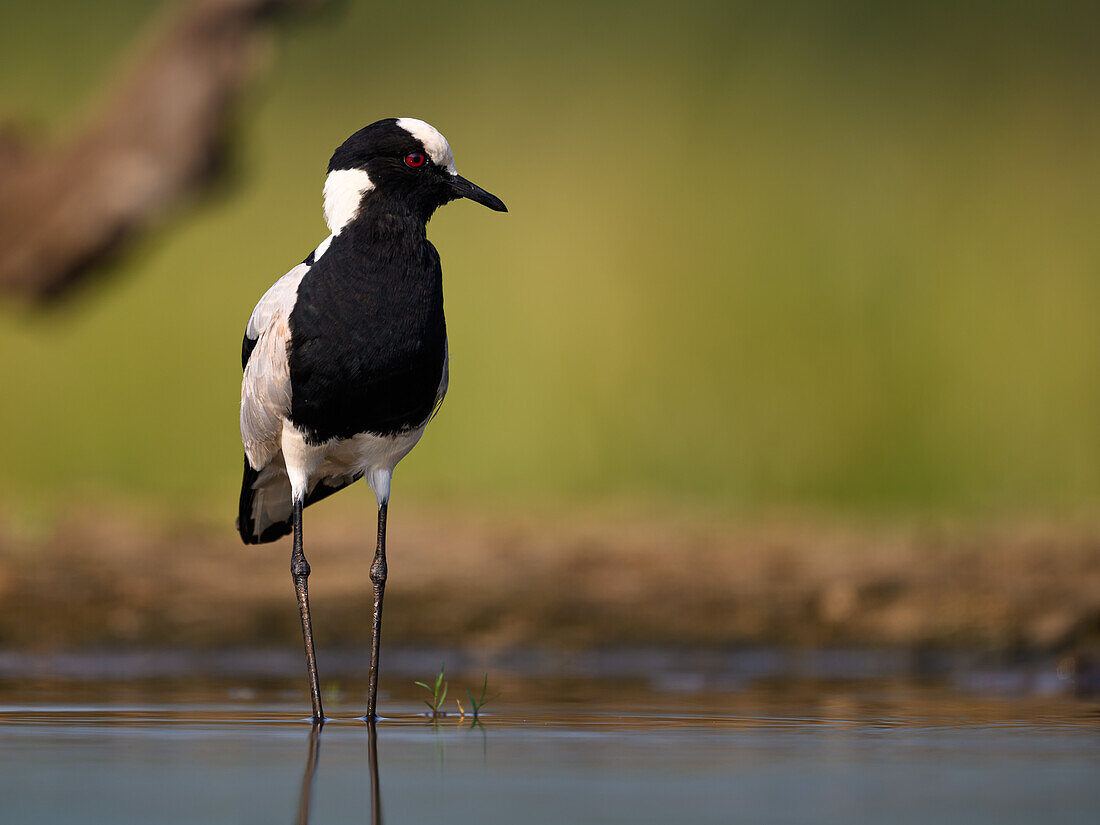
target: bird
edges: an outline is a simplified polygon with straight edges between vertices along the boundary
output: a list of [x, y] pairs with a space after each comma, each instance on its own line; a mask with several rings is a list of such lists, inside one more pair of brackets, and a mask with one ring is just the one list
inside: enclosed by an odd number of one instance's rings
[[236, 526], [245, 545], [268, 543], [292, 533], [291, 574], [299, 606], [314, 725], [324, 723], [308, 598], [309, 565], [303, 552], [303, 509], [364, 478], [373, 489], [377, 505], [377, 535], [371, 571], [373, 615], [366, 721], [375, 723], [382, 608], [387, 572], [385, 543], [388, 505], [394, 469], [417, 443], [442, 402], [449, 384], [449, 357], [440, 258], [425, 229], [437, 208], [462, 197], [499, 212], [508, 212], [503, 201], [458, 174], [450, 144], [436, 128], [419, 119], [404, 117], [379, 120], [351, 134], [331, 155], [323, 190], [323, 211], [330, 235], [264, 293], [249, 317], [243, 339], [240, 420], [244, 467]]

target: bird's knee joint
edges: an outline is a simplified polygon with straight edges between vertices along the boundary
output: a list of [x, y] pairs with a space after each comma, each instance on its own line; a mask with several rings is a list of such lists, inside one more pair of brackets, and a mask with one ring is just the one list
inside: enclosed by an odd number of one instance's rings
[[370, 569], [370, 578], [374, 584], [379, 585], [386, 583], [388, 570], [385, 560], [376, 560], [372, 565]]
[[291, 567], [292, 576], [296, 577], [306, 578], [310, 575], [311, 569], [305, 558], [292, 560]]

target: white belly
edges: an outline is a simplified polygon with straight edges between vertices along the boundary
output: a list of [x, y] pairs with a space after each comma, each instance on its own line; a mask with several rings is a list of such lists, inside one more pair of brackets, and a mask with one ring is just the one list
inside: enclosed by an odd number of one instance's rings
[[308, 444], [302, 433], [288, 421], [284, 420], [281, 442], [282, 451], [294, 498], [303, 498], [318, 481], [326, 481], [335, 487], [362, 473], [374, 490], [379, 504], [388, 501], [392, 474], [398, 462], [410, 452], [425, 431], [423, 426], [394, 435], [382, 436], [365, 433], [346, 439], [333, 440], [319, 444]]

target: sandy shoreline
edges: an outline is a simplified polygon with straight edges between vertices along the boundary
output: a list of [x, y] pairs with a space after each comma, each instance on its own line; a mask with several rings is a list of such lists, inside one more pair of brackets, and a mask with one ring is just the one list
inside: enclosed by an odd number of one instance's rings
[[[1003, 524], [992, 527], [858, 527], [811, 523], [703, 524], [622, 514], [498, 515], [421, 507], [402, 509], [391, 525], [384, 634], [394, 644], [445, 646], [489, 652], [535, 648], [575, 650], [630, 645], [700, 648], [753, 645], [806, 647], [855, 646], [1050, 652], [1095, 649], [1100, 638], [1100, 525]], [[231, 647], [281, 644], [299, 632], [288, 569], [289, 542], [245, 549], [230, 531], [183, 523], [170, 524], [103, 509], [73, 512], [35, 535], [0, 521], [0, 643], [7, 649], [70, 649], [85, 646]], [[315, 630], [320, 645], [360, 645], [369, 638], [369, 514], [332, 510], [306, 524]]]

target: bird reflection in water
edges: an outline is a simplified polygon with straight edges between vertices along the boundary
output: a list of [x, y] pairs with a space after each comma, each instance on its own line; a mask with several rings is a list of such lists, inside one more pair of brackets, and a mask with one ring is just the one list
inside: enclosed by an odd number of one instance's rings
[[303, 775], [299, 803], [297, 825], [308, 825], [313, 785], [319, 754], [321, 725], [315, 724], [310, 727], [309, 743], [305, 768]]
[[371, 825], [382, 825], [382, 820], [377, 743], [376, 726], [373, 720], [369, 720], [367, 724], [368, 732], [368, 756], [371, 790]]
[[[312, 794], [320, 750], [320, 736], [323, 725], [315, 724], [311, 727], [306, 761], [302, 780], [297, 821], [298, 825], [309, 825]], [[372, 722], [368, 722], [368, 759], [371, 794], [371, 825], [382, 825], [381, 803], [377, 749], [377, 736], [376, 725]]]

